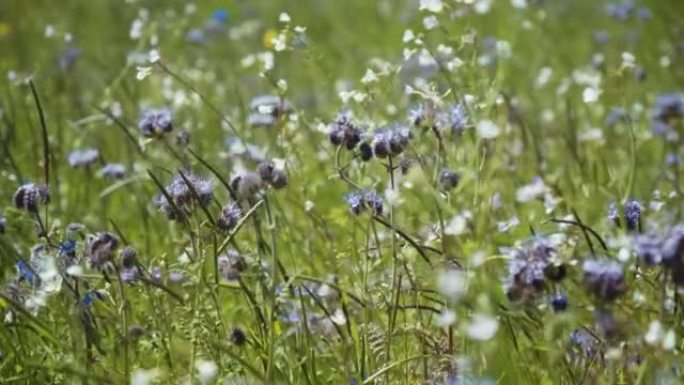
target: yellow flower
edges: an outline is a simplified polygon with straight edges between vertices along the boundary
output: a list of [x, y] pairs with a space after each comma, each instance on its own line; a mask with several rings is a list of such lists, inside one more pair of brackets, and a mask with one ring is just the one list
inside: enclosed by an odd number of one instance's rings
[[273, 49], [275, 45], [275, 41], [279, 34], [279, 32], [275, 29], [271, 28], [271, 29], [266, 30], [263, 36], [263, 43], [266, 49]]
[[0, 38], [2, 38], [8, 36], [11, 32], [11, 27], [8, 23], [4, 22], [0, 22]]

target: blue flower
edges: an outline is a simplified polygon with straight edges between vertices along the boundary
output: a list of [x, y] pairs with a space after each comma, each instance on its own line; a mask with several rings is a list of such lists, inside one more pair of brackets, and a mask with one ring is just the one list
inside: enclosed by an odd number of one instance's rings
[[16, 267], [21, 280], [22, 279], [27, 280], [28, 282], [32, 284], [34, 283], [35, 275], [34, 273], [24, 261], [20, 261], [15, 265]]
[[218, 22], [222, 23], [226, 23], [228, 20], [230, 15], [229, 11], [223, 8], [219, 8], [215, 10], [214, 10], [212, 14], [212, 19]]
[[74, 240], [68, 240], [64, 242], [61, 242], [59, 245], [60, 255], [66, 255], [74, 253], [76, 248], [76, 241]]

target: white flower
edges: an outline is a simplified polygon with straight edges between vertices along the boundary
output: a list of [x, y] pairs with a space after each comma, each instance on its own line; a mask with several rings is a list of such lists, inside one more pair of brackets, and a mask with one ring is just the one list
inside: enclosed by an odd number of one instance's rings
[[511, 2], [512, 6], [519, 9], [523, 9], [527, 7], [527, 0], [511, 0]]
[[138, 66], [137, 69], [136, 79], [140, 81], [144, 80], [147, 77], [152, 74], [152, 67], [140, 66]]
[[283, 23], [289, 23], [291, 20], [290, 15], [284, 12], [279, 15], [279, 21]]
[[385, 191], [385, 200], [390, 206], [395, 207], [401, 204], [403, 201], [401, 198], [400, 194], [398, 189], [387, 188]]
[[411, 42], [415, 37], [415, 35], [412, 30], [408, 29], [406, 31], [405, 29], [402, 40], [405, 43]]
[[218, 374], [218, 367], [215, 362], [206, 360], [200, 360], [195, 364], [198, 374], [198, 378], [201, 384], [206, 385], [214, 382]]
[[493, 122], [489, 120], [480, 121], [477, 125], [477, 132], [480, 137], [484, 139], [493, 139], [499, 136], [500, 132], [500, 128]]
[[374, 82], [378, 80], [378, 78], [374, 71], [370, 69], [367, 69], [367, 70], [361, 81], [364, 84], [368, 84]]
[[423, 23], [424, 27], [428, 30], [431, 30], [439, 26], [439, 22], [436, 17], [437, 16], [432, 15], [428, 16], [423, 19]]
[[670, 328], [663, 338], [662, 346], [664, 350], [670, 351], [674, 350], [674, 349], [676, 345], [676, 336], [675, 332], [671, 329]]
[[47, 25], [45, 29], [44, 35], [49, 38], [54, 36], [55, 34], [55, 30], [54, 26], [50, 25]]
[[131, 25], [131, 29], [130, 30], [129, 35], [132, 40], [136, 40], [140, 38], [142, 35], [142, 30], [144, 26], [144, 21], [140, 19], [135, 19]]
[[447, 297], [451, 300], [457, 300], [463, 296], [467, 289], [467, 279], [466, 275], [463, 271], [455, 269], [449, 269], [440, 273], [437, 279], [437, 288], [439, 292]]
[[279, 90], [284, 92], [287, 91], [288, 87], [288, 85], [287, 81], [283, 79], [279, 79], [276, 84], [279, 89]]
[[456, 322], [457, 318], [456, 313], [450, 309], [446, 309], [436, 318], [436, 322], [437, 326], [442, 327], [446, 327], [452, 325]]
[[553, 72], [551, 67], [543, 67], [539, 72], [539, 73], [535, 82], [536, 87], [541, 87], [547, 84], [549, 81], [551, 77]]
[[464, 234], [468, 231], [467, 225], [467, 221], [465, 217], [461, 215], [455, 215], [451, 220], [446, 226], [444, 231], [446, 235], [451, 235], [455, 236]]
[[443, 9], [443, 5], [442, 0], [420, 0], [420, 5], [419, 9], [422, 10], [426, 10], [434, 13], [438, 13], [442, 11]]
[[307, 200], [304, 206], [305, 212], [310, 212], [315, 206], [314, 202], [310, 200]]
[[647, 333], [644, 337], [645, 342], [650, 345], [654, 345], [661, 339], [662, 335], [662, 324], [657, 320], [655, 320], [650, 323]]
[[528, 202], [533, 200], [541, 196], [546, 192], [547, 188], [544, 183], [540, 178], [535, 178], [532, 183], [521, 187], [516, 191], [516, 200], [519, 202]]
[[493, 0], [479, 0], [475, 3], [474, 8], [476, 13], [480, 14], [484, 14], [488, 12], [490, 10]]
[[159, 51], [156, 49], [154, 49], [149, 52], [149, 62], [153, 64], [159, 62], [161, 58], [160, 55]]
[[592, 103], [597, 102], [602, 91], [600, 89], [592, 87], [587, 87], [583, 90], [582, 97], [582, 98], [585, 103]]
[[155, 379], [159, 376], [159, 369], [137, 369], [131, 373], [131, 385], [148, 385], [152, 384]]
[[623, 52], [621, 56], [622, 56], [622, 63], [623, 67], [628, 68], [634, 68], [636, 59], [634, 55], [632, 53], [628, 52]]
[[275, 51], [279, 52], [283, 51], [287, 48], [287, 44], [286, 37], [284, 33], [280, 33], [278, 36], [273, 39], [274, 49]]
[[483, 314], [475, 314], [472, 319], [467, 331], [468, 336], [472, 339], [481, 341], [485, 341], [490, 339], [494, 337], [498, 328], [498, 320], [490, 316]]

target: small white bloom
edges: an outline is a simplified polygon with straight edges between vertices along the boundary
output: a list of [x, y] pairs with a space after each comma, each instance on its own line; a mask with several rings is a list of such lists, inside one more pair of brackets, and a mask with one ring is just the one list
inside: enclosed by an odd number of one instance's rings
[[315, 206], [314, 202], [310, 200], [307, 200], [304, 206], [305, 212], [310, 212]]
[[373, 82], [377, 82], [378, 78], [374, 71], [370, 69], [367, 69], [367, 70], [361, 81], [364, 84], [368, 84]]
[[160, 373], [158, 369], [135, 369], [131, 374], [131, 385], [150, 385], [158, 378]]
[[47, 26], [46, 26], [44, 34], [47, 38], [53, 37], [55, 34], [55, 30], [54, 26], [50, 25], [49, 25]]
[[493, 2], [493, 0], [478, 0], [475, 4], [474, 6], [475, 12], [479, 14], [483, 14], [488, 13], [490, 9]]
[[284, 33], [280, 33], [278, 36], [273, 39], [274, 49], [275, 51], [279, 52], [283, 51], [287, 48], [287, 44], [286, 37]]
[[516, 200], [519, 202], [528, 202], [533, 200], [541, 196], [546, 192], [547, 188], [544, 183], [540, 178], [535, 178], [532, 183], [528, 184], [517, 189], [516, 194]]
[[307, 28], [302, 26], [295, 26], [294, 31], [298, 33], [302, 34], [306, 32]]
[[423, 25], [427, 30], [431, 30], [439, 26], [439, 21], [438, 21], [436, 16], [432, 15], [428, 16], [423, 19]]
[[161, 59], [159, 51], [156, 49], [154, 49], [149, 52], [149, 62], [153, 64], [156, 63]]
[[541, 87], [547, 84], [549, 81], [551, 77], [553, 72], [551, 67], [543, 67], [539, 72], [535, 82], [536, 87]]
[[484, 139], [493, 139], [499, 136], [501, 130], [498, 125], [493, 122], [489, 120], [482, 120], [477, 125], [477, 132], [480, 137]]
[[644, 338], [645, 342], [650, 345], [654, 345], [661, 339], [662, 335], [662, 324], [657, 320], [653, 320], [650, 324], [647, 332]]
[[527, 6], [527, 0], [511, 0], [511, 3], [513, 7], [520, 9], [525, 9]]
[[426, 10], [430, 12], [436, 13], [440, 13], [443, 9], [443, 5], [442, 0], [420, 0], [420, 5], [419, 9], [422, 10]]
[[283, 23], [289, 23], [291, 20], [290, 15], [284, 12], [279, 15], [279, 21]]
[[603, 131], [599, 128], [592, 128], [590, 129], [585, 129], [578, 133], [577, 137], [578, 141], [582, 142], [593, 141], [599, 142], [603, 142], [604, 137], [603, 136]]
[[602, 91], [600, 89], [592, 87], [587, 87], [583, 90], [582, 97], [582, 98], [585, 103], [592, 103], [597, 102]]
[[196, 364], [197, 373], [200, 383], [204, 385], [210, 384], [214, 382], [218, 374], [218, 367], [215, 362], [206, 360], [199, 360]]
[[403, 201], [401, 198], [400, 194], [398, 189], [387, 188], [385, 191], [385, 200], [390, 206], [395, 207], [400, 205]]
[[467, 279], [466, 275], [463, 271], [455, 269], [449, 269], [439, 274], [437, 281], [437, 290], [451, 300], [457, 300], [463, 296], [467, 289]]
[[483, 314], [475, 314], [472, 319], [470, 326], [468, 328], [467, 333], [470, 338], [475, 340], [484, 341], [488, 340], [494, 337], [498, 329], [498, 321], [496, 318]]
[[144, 26], [144, 21], [140, 19], [135, 19], [131, 25], [131, 29], [130, 30], [129, 35], [132, 40], [136, 40], [140, 38], [142, 35], [142, 30]]
[[444, 230], [445, 234], [450, 235], [456, 236], [461, 235], [466, 233], [468, 229], [467, 226], [467, 221], [465, 217], [461, 215], [455, 215], [447, 225]]
[[436, 322], [437, 326], [442, 327], [446, 327], [452, 325], [456, 322], [457, 318], [456, 313], [449, 309], [447, 309], [440, 313], [436, 319]]
[[287, 81], [283, 79], [279, 79], [276, 84], [280, 91], [284, 92], [287, 91], [288, 87], [288, 85]]
[[344, 313], [343, 310], [338, 308], [330, 317], [331, 321], [337, 325], [345, 325], [347, 321]]
[[150, 75], [151, 75], [152, 71], [152, 67], [146, 66], [138, 66], [137, 69], [136, 79], [140, 81], [143, 80]]
[[402, 40], [405, 43], [411, 42], [415, 37], [415, 35], [411, 29], [407, 29], [406, 31], [405, 29]]
[[632, 53], [628, 52], [623, 52], [621, 56], [622, 56], [622, 63], [623, 67], [628, 68], [634, 68], [636, 63], [636, 59], [634, 55]]
[[664, 350], [669, 351], [671, 351], [675, 349], [676, 343], [676, 336], [675, 332], [671, 329], [670, 328], [663, 338], [662, 346]]

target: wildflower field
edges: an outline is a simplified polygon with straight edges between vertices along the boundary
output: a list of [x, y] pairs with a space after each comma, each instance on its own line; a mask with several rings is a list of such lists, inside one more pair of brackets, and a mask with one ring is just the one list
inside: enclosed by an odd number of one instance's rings
[[684, 196], [684, 1], [674, 0], [181, 0], [0, 0], [0, 384], [303, 384], [429, 384], [434, 385], [679, 384], [684, 382]]

